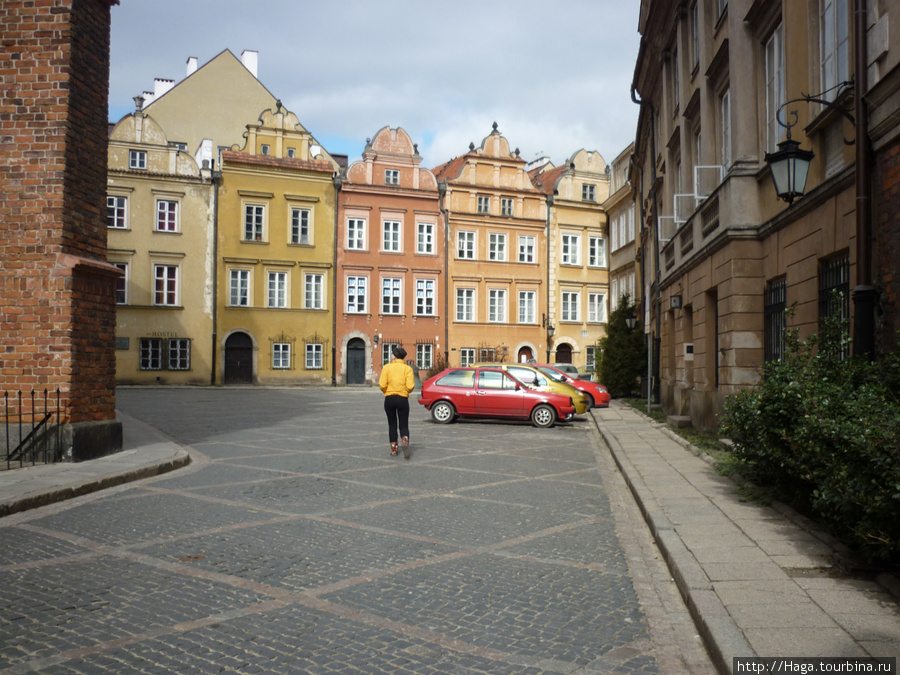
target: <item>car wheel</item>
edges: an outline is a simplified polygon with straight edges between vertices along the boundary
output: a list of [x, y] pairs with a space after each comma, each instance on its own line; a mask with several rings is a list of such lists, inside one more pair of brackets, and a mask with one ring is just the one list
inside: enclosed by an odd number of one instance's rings
[[586, 411], [590, 411], [594, 406], [595, 408], [595, 402], [593, 398], [589, 393], [585, 393], [584, 395], [587, 402], [587, 407]]
[[440, 424], [446, 424], [452, 422], [456, 415], [455, 407], [450, 403], [446, 401], [439, 401], [432, 406], [431, 411], [432, 417], [434, 421]]
[[535, 427], [546, 428], [553, 426], [556, 420], [556, 412], [550, 405], [544, 404], [540, 404], [534, 408], [531, 414], [531, 420]]

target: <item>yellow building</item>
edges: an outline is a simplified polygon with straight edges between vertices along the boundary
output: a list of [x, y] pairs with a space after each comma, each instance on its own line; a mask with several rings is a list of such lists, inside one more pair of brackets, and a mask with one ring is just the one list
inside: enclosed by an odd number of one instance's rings
[[218, 207], [217, 357], [216, 381], [220, 383], [296, 384], [334, 382], [334, 291], [335, 219], [337, 162], [321, 148], [293, 114], [279, 105], [261, 113], [257, 124], [247, 125], [244, 148], [222, 151]]
[[448, 229], [449, 366], [487, 360], [520, 361], [542, 358], [547, 349], [547, 212], [545, 195], [534, 187], [518, 151], [511, 152], [507, 139], [501, 135], [495, 123], [493, 131], [477, 149], [471, 144], [469, 152], [437, 168], [434, 172], [443, 191], [442, 206]]
[[139, 109], [119, 121], [110, 134], [108, 154], [108, 260], [122, 271], [117, 287], [116, 374], [117, 383], [209, 384], [212, 365], [213, 302], [212, 298], [213, 214], [213, 188], [209, 171], [201, 171], [193, 157], [170, 144], [160, 124]]
[[579, 150], [558, 168], [547, 164], [532, 172], [532, 181], [548, 196], [549, 212], [549, 321], [555, 327], [547, 361], [559, 363], [569, 363], [593, 371], [598, 340], [605, 335], [609, 295], [609, 274], [607, 217], [602, 204], [609, 194], [610, 179], [606, 163], [599, 153]]

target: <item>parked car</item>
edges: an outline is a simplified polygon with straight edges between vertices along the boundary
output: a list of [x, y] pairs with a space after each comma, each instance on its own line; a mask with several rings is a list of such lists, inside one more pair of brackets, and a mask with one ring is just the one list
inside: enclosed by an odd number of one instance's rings
[[500, 369], [513, 375], [517, 380], [538, 391], [552, 392], [572, 398], [575, 406], [575, 414], [580, 415], [585, 414], [589, 408], [588, 398], [569, 383], [557, 381], [548, 377], [533, 365], [522, 363], [496, 363], [480, 362], [472, 365], [479, 367], [490, 367]]
[[429, 410], [434, 421], [443, 424], [451, 422], [460, 416], [530, 420], [535, 426], [544, 428], [553, 426], [557, 421], [566, 419], [574, 415], [575, 407], [571, 397], [548, 391], [537, 391], [527, 386], [508, 373], [498, 368], [486, 367], [462, 367], [447, 369], [425, 381], [422, 385], [418, 402]]
[[586, 380], [574, 378], [568, 373], [559, 368], [559, 364], [535, 364], [535, 367], [552, 380], [569, 384], [588, 397], [590, 407], [609, 407], [609, 402], [611, 397], [606, 388], [602, 385]]
[[596, 376], [595, 371], [593, 367], [585, 366], [579, 366], [578, 369], [579, 376], [578, 379], [590, 381], [596, 381]]

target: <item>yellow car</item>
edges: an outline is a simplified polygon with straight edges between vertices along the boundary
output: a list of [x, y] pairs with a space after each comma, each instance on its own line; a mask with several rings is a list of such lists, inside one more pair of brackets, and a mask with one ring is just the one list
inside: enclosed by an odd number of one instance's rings
[[505, 370], [515, 378], [527, 386], [537, 391], [561, 394], [571, 398], [575, 408], [575, 414], [584, 414], [589, 408], [589, 402], [585, 395], [574, 387], [564, 382], [558, 382], [549, 378], [535, 367], [527, 364], [517, 363], [496, 363], [483, 362], [483, 363], [469, 364], [475, 367], [490, 367]]

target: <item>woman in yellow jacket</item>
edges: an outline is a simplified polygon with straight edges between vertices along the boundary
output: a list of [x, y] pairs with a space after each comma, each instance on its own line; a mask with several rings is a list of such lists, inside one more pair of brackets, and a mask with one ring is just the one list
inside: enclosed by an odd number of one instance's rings
[[382, 391], [385, 395], [384, 407], [388, 420], [390, 448], [390, 454], [394, 456], [398, 455], [398, 426], [405, 459], [409, 459], [410, 455], [409, 442], [409, 428], [408, 424], [409, 414], [409, 395], [415, 386], [414, 376], [412, 368], [404, 362], [407, 352], [401, 346], [393, 347], [392, 353], [395, 359], [382, 368], [379, 384]]

